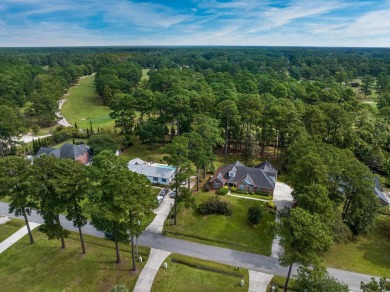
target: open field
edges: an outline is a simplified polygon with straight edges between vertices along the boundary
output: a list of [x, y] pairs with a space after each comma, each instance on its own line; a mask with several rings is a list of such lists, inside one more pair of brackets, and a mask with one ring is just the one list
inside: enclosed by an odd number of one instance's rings
[[68, 91], [68, 95], [64, 96], [67, 100], [62, 107], [61, 111], [63, 115], [72, 126], [76, 121], [79, 128], [90, 128], [90, 121], [92, 121], [93, 127], [95, 129], [99, 128], [112, 129], [114, 125], [114, 121], [109, 116], [110, 110], [108, 106], [104, 106], [101, 98], [96, 95], [94, 81], [96, 76], [88, 76], [79, 80], [79, 85], [72, 86]]
[[134, 158], [139, 158], [146, 161], [153, 161], [159, 163], [163, 162], [163, 158], [168, 154], [162, 152], [161, 149], [161, 145], [154, 145], [151, 149], [149, 145], [141, 144], [136, 144], [124, 150], [121, 155], [123, 157], [130, 160]]
[[11, 220], [7, 222], [4, 224], [0, 225], [0, 242], [1, 242], [10, 236], [24, 226], [25, 224], [23, 220], [15, 219], [11, 219]]
[[[271, 214], [263, 207], [263, 217], [260, 223], [256, 226], [250, 225], [247, 219], [247, 211], [250, 206], [257, 205], [263, 206], [266, 203], [246, 199], [227, 196], [223, 197], [233, 204], [233, 215], [229, 216], [217, 215], [200, 215], [193, 208], [185, 209], [182, 205], [179, 209], [176, 226], [166, 226], [167, 236], [174, 237], [197, 242], [234, 249], [255, 253], [270, 255], [273, 235], [265, 231], [267, 227], [267, 223], [275, 221], [275, 215]], [[194, 195], [196, 200], [196, 204], [205, 201], [210, 197], [215, 196], [214, 192], [199, 192]]]
[[149, 73], [150, 69], [149, 69], [142, 69], [142, 74], [141, 81], [146, 80], [144, 81], [148, 81], [149, 79], [148, 71]]
[[[72, 233], [66, 241], [67, 247], [62, 251], [59, 240], [50, 240], [41, 232], [34, 230], [35, 244], [30, 246], [28, 235], [13, 245], [0, 256], [0, 282], [3, 288], [7, 287], [7, 291], [108, 291], [113, 285], [123, 284], [132, 291], [139, 273], [146, 261], [137, 264], [137, 273], [130, 272], [131, 264], [130, 245], [121, 245], [122, 264], [116, 264], [115, 247], [114, 242], [104, 239], [89, 236], [85, 236], [87, 254], [82, 256], [78, 233]], [[150, 249], [139, 247], [141, 256], [147, 256]]]
[[370, 85], [371, 94], [365, 97], [361, 87], [362, 83], [362, 79], [361, 78], [357, 78], [352, 81], [354, 83], [358, 83], [361, 85], [358, 87], [352, 87], [348, 85], [347, 86], [347, 87], [353, 90], [356, 95], [357, 98], [362, 101], [377, 101], [378, 95], [377, 91], [376, 93], [375, 85], [371, 86]]
[[362, 273], [373, 275], [390, 277], [390, 242], [381, 232], [377, 226], [373, 226], [366, 236], [359, 236], [352, 241], [345, 244], [335, 244], [332, 248], [330, 252], [326, 254], [325, 259], [327, 266]]
[[[174, 254], [165, 259], [168, 264], [168, 269], [160, 268], [157, 274], [151, 291], [155, 292], [186, 291], [195, 291], [204, 292], [208, 291], [212, 292], [217, 291], [248, 291], [249, 282], [248, 271], [245, 269], [239, 269], [236, 267], [210, 262]], [[244, 276], [245, 285], [241, 288], [240, 283], [241, 279], [240, 275]]]

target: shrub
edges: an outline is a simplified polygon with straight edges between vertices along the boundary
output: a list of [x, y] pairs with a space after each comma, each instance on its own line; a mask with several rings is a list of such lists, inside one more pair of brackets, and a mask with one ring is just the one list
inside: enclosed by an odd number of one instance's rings
[[127, 292], [129, 291], [125, 285], [118, 285], [120, 284], [113, 286], [110, 291], [111, 292]]
[[232, 207], [230, 203], [224, 200], [223, 200], [216, 196], [214, 196], [206, 201], [199, 204], [198, 208], [197, 208], [199, 213], [203, 215], [215, 214], [226, 215], [224, 216], [229, 216], [233, 214]]
[[230, 190], [223, 188], [221, 188], [217, 190], [216, 193], [218, 195], [226, 195], [229, 191]]
[[262, 216], [262, 212], [259, 206], [250, 206], [248, 210], [248, 217], [247, 215], [248, 221], [252, 224], [256, 224], [260, 223]]
[[274, 202], [268, 202], [267, 205], [270, 209], [276, 210], [276, 206], [275, 206]]
[[237, 192], [237, 188], [233, 186], [232, 188], [231, 186], [231, 191], [233, 192]]
[[210, 184], [209, 183], [205, 183], [204, 185], [204, 189], [203, 187], [204, 191], [208, 192], [210, 189]]
[[31, 129], [34, 135], [38, 135], [40, 129], [38, 125], [34, 124], [35, 125], [32, 125]]
[[269, 196], [271, 195], [267, 192], [259, 191], [256, 192], [257, 195], [265, 196]]

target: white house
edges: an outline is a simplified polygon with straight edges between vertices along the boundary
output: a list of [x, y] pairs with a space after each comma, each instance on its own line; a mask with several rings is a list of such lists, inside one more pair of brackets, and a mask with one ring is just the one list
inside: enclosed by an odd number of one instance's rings
[[145, 175], [152, 183], [158, 184], [169, 185], [175, 177], [176, 168], [175, 167], [162, 164], [157, 164], [144, 161], [138, 158], [136, 158], [129, 161], [128, 166], [129, 170]]

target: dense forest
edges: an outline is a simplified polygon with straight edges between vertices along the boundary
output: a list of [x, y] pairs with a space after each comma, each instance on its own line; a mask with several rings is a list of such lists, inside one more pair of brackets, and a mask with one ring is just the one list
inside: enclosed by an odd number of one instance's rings
[[[390, 49], [256, 47], [222, 47], [202, 48], [168, 47], [132, 48], [120, 47], [110, 48], [98, 47], [93, 48], [24, 48], [0, 50], [0, 146], [1, 156], [15, 152], [16, 138], [34, 125], [45, 126], [54, 124], [56, 119], [57, 101], [80, 76], [96, 73], [96, 88], [98, 93], [112, 110], [111, 117], [115, 120], [117, 135], [121, 136], [121, 147], [129, 147], [138, 140], [147, 144], [165, 143], [180, 135], [186, 136], [193, 149], [202, 144], [203, 154], [193, 153], [193, 163], [199, 168], [212, 166], [215, 147], [223, 147], [225, 155], [230, 152], [241, 153], [244, 162], [250, 165], [253, 160], [267, 153], [274, 156], [280, 169], [290, 175], [297, 198], [311, 186], [326, 185], [325, 196], [337, 205], [344, 203], [342, 215], [354, 234], [366, 229], [366, 224], [355, 218], [346, 219], [347, 215], [357, 216], [352, 208], [361, 208], [363, 203], [354, 195], [361, 186], [345, 186], [347, 181], [354, 181], [353, 174], [365, 181], [374, 171], [386, 178], [390, 175], [390, 145], [389, 132], [390, 110]], [[374, 209], [369, 203], [359, 216], [374, 215]], [[142, 68], [149, 69], [149, 79], [141, 81]], [[372, 179], [364, 192], [373, 186]], [[367, 103], [361, 101], [372, 100], [376, 102]]]

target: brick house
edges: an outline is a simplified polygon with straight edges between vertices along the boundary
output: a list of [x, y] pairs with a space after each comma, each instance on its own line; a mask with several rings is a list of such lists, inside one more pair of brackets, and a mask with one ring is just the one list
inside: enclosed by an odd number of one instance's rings
[[236, 187], [238, 190], [252, 192], [261, 192], [268, 193], [272, 195], [274, 191], [277, 177], [277, 171], [270, 162], [266, 161], [254, 167], [248, 167], [238, 161], [234, 162], [234, 163], [218, 168], [212, 177], [210, 181], [212, 189], [218, 189], [225, 186], [232, 187]]
[[44, 154], [48, 155], [52, 155], [58, 158], [66, 158], [73, 159], [80, 162], [86, 165], [89, 161], [89, 150], [87, 146], [83, 144], [79, 145], [76, 145], [67, 143], [63, 145], [58, 149], [52, 148], [41, 147], [37, 153], [37, 157]]

